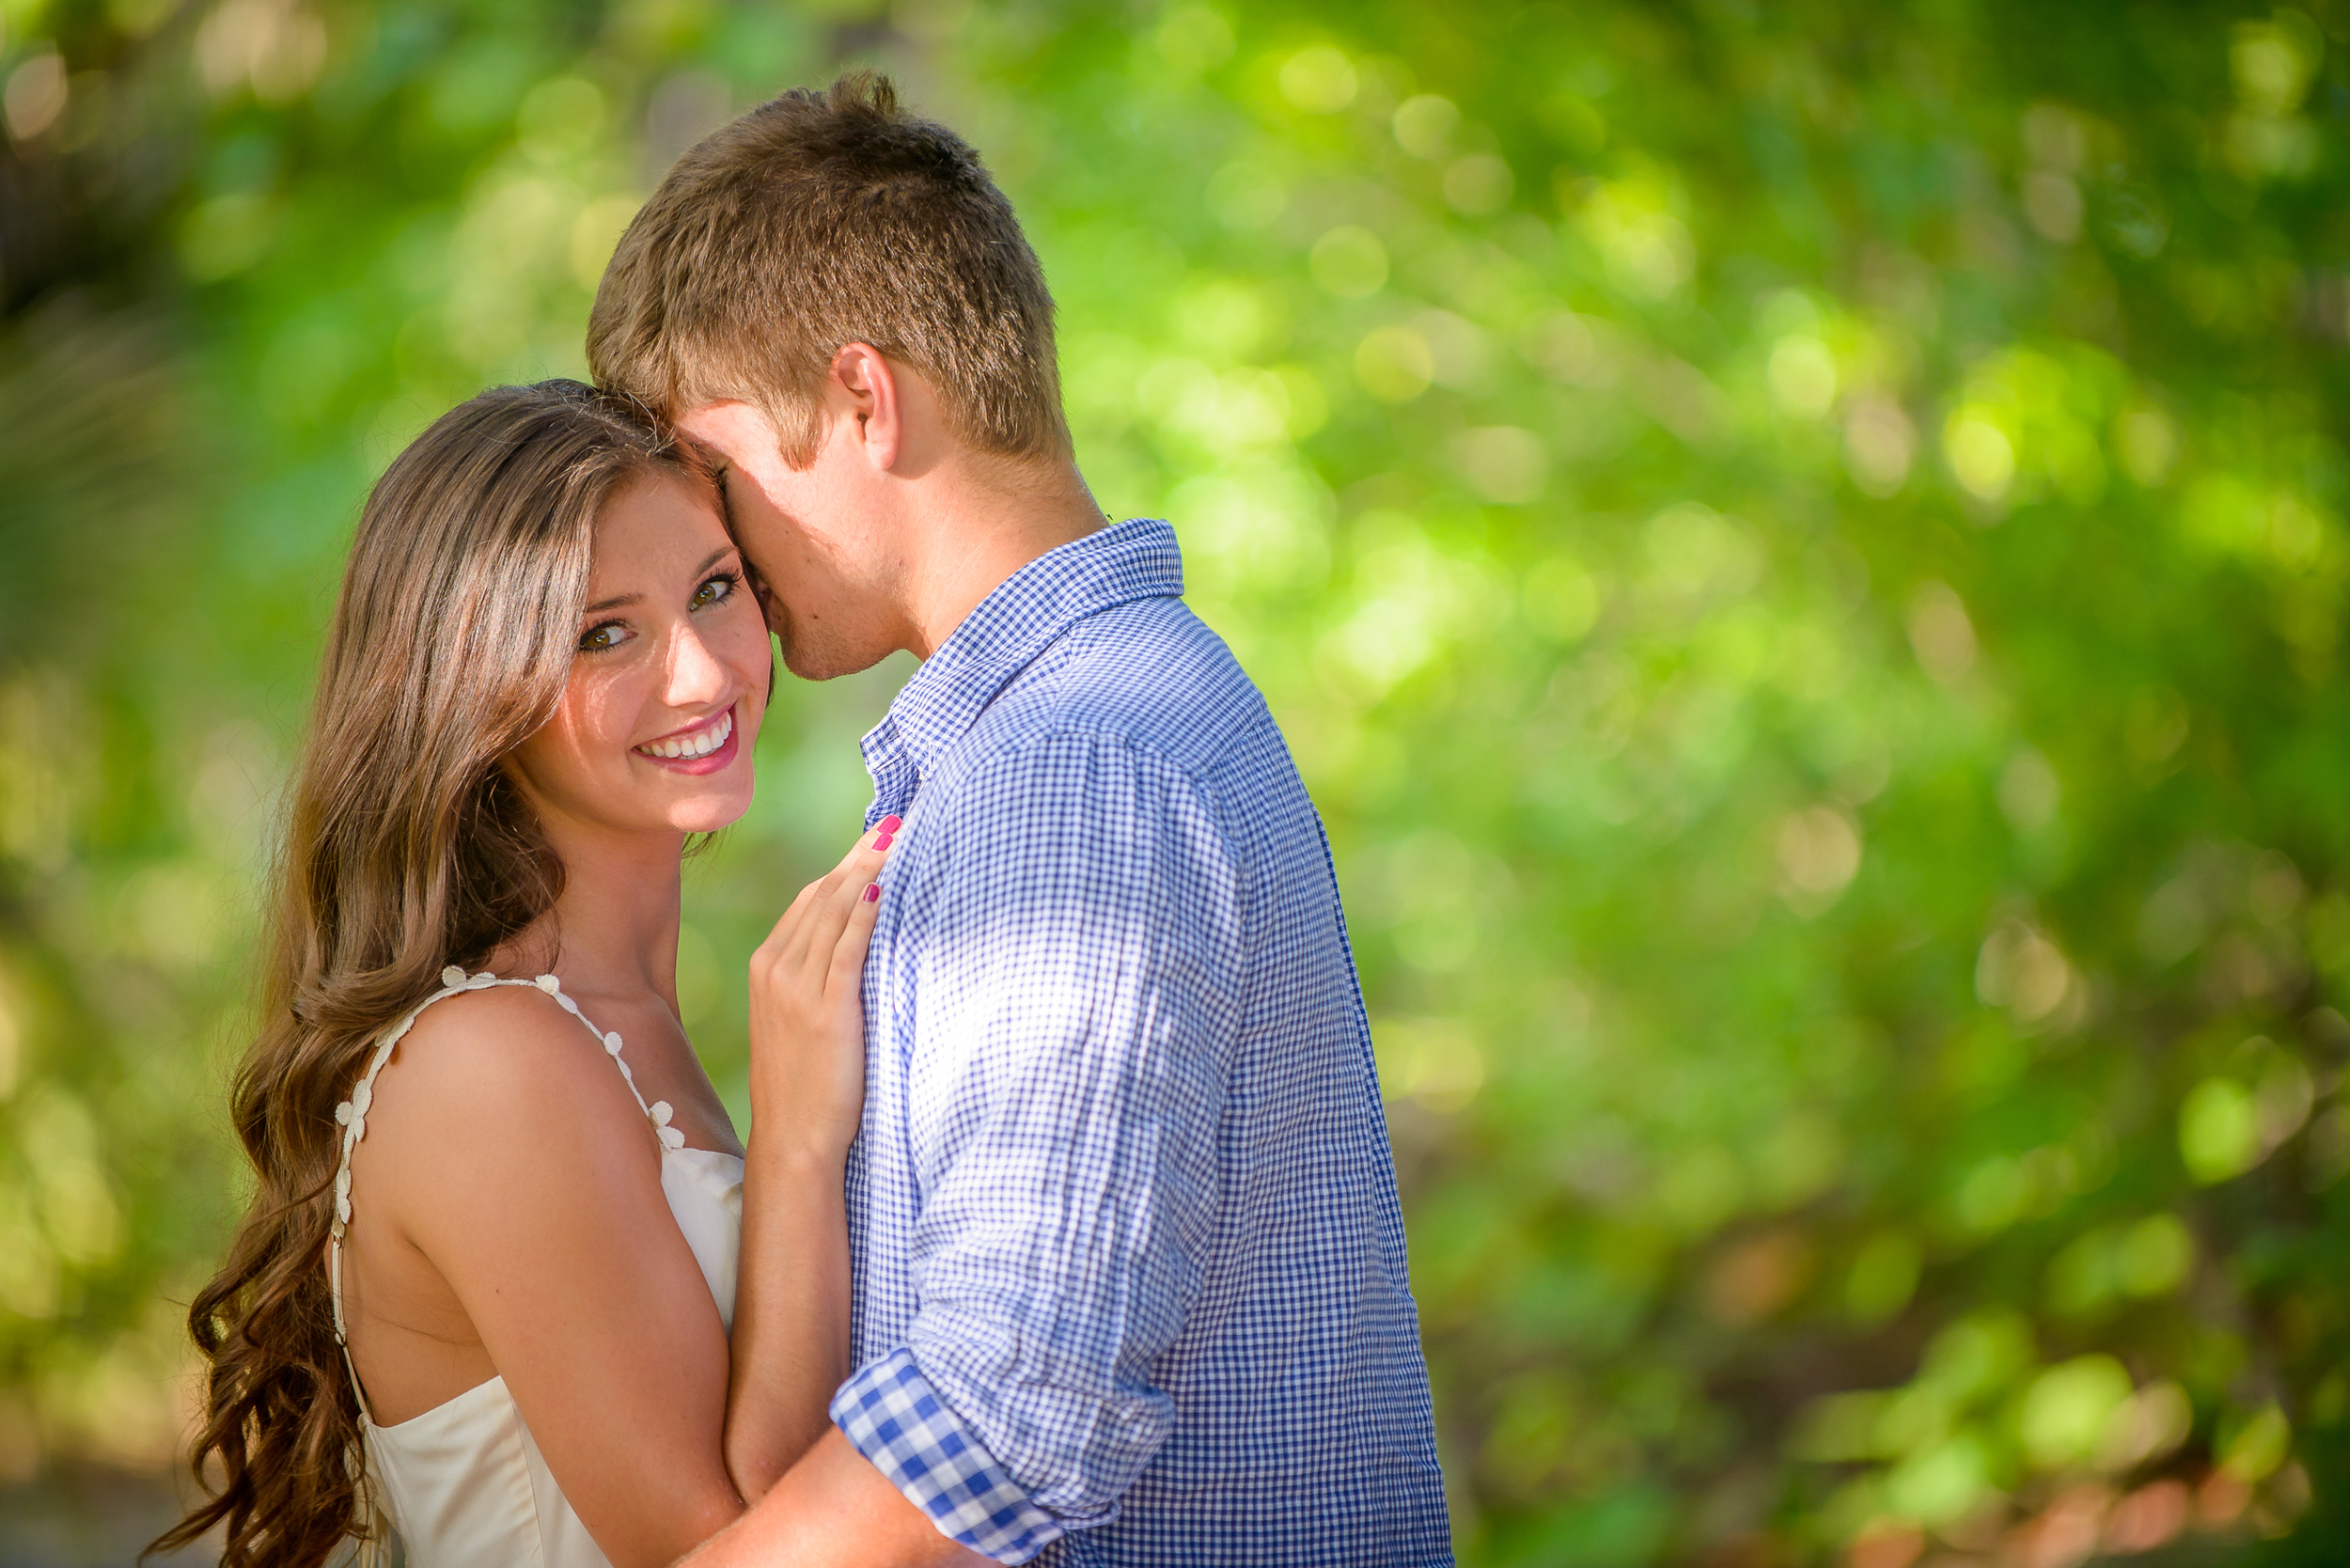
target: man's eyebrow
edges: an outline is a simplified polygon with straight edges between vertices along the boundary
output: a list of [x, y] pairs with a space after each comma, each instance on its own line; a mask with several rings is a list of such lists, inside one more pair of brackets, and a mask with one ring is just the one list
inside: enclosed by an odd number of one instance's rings
[[[644, 597], [636, 592], [603, 600], [588, 604], [583, 613], [591, 615], [638, 603]], [[731, 542], [710, 554], [696, 569], [692, 574], [697, 580], [721, 559], [734, 552], [736, 548]]]

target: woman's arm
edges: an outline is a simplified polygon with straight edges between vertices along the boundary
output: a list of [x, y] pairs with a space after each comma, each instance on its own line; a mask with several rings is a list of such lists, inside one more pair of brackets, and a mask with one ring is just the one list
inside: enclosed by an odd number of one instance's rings
[[659, 1143], [626, 1083], [586, 1028], [534, 989], [501, 987], [450, 998], [427, 1011], [378, 1083], [353, 1171], [353, 1232], [364, 1288], [352, 1322], [353, 1354], [382, 1419], [398, 1422], [492, 1372], [503, 1378], [556, 1482], [605, 1555], [619, 1568], [666, 1563], [743, 1510], [722, 1457], [728, 1347], [714, 1301], [662, 1192]]
[[384, 1420], [413, 1416], [493, 1370], [504, 1378], [556, 1480], [605, 1555], [619, 1568], [668, 1563], [737, 1516], [821, 1433], [848, 1356], [843, 1160], [862, 1106], [862, 1043], [856, 987], [875, 911], [856, 902], [885, 858], [869, 834], [833, 874], [804, 891], [768, 942], [753, 988], [755, 1131], [748, 1156], [733, 1369], [714, 1302], [662, 1192], [658, 1143], [628, 1087], [576, 1020], [530, 989], [501, 987], [451, 998], [425, 1011], [378, 1084], [353, 1169], [353, 1242], [368, 1266], [345, 1268], [353, 1316], [353, 1355]]
[[749, 973], [752, 1125], [747, 1144], [743, 1235], [724, 1449], [728, 1471], [742, 1498], [754, 1503], [829, 1429], [829, 1401], [850, 1372], [850, 1272], [843, 1186], [846, 1152], [860, 1124], [864, 1084], [862, 973], [879, 906], [878, 874], [899, 821], [891, 817], [864, 838], [832, 874], [805, 889], [753, 957]]

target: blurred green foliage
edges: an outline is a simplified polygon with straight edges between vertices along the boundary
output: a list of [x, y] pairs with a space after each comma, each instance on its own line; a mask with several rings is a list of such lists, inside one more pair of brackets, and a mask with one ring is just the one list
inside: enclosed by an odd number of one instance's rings
[[[613, 239], [668, 160], [730, 112], [849, 61], [878, 63], [980, 148], [1018, 203], [1057, 290], [1078, 456], [1105, 508], [1176, 521], [1198, 607], [1261, 682], [1332, 824], [1386, 1084], [1463, 1559], [1476, 1564], [2077, 1562], [2099, 1551], [2337, 1561], [2350, 1495], [2350, 839], [2342, 404], [2350, 318], [2350, 6], [1694, 0], [1511, 6], [649, 0], [0, 0], [0, 1480], [76, 1457], [159, 1466], [180, 1422], [176, 1316], [240, 1195], [218, 1105], [240, 1032], [254, 888], [356, 499], [399, 444], [483, 383], [576, 372], [587, 302]], [[760, 806], [688, 881], [687, 1010], [722, 1085], [740, 1085], [739, 963], [788, 890], [853, 831], [865, 789], [853, 744], [906, 667], [785, 694], [762, 745]]]

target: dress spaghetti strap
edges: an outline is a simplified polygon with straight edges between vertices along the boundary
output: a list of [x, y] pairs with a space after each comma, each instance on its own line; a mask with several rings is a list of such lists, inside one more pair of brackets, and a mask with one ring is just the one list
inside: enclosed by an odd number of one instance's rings
[[342, 1244], [351, 1217], [352, 1157], [366, 1130], [366, 1115], [371, 1105], [373, 1083], [402, 1038], [427, 1008], [451, 995], [500, 986], [531, 987], [542, 992], [582, 1023], [612, 1059], [666, 1152], [683, 1148], [684, 1133], [671, 1125], [672, 1108], [665, 1100], [647, 1105], [622, 1055], [623, 1043], [619, 1033], [603, 1031], [588, 1019], [553, 974], [542, 974], [534, 980], [506, 979], [485, 972], [470, 976], [453, 964], [441, 972], [442, 988], [420, 1003], [384, 1034], [373, 1052], [350, 1098], [337, 1105], [335, 1117], [343, 1129], [338, 1165], [334, 1185], [335, 1215], [330, 1229], [328, 1256], [334, 1331], [365, 1420], [373, 1423], [365, 1391], [350, 1356], [342, 1301], [340, 1269]]

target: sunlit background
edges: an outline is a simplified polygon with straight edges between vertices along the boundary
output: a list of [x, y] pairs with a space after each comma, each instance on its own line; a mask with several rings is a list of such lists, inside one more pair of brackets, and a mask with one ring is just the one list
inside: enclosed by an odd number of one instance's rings
[[[1105, 509], [1176, 522], [1197, 606], [1263, 686], [1332, 830], [1379, 1045], [1462, 1560], [1470, 1564], [2071, 1568], [2081, 1561], [2339, 1563], [2350, 1536], [2350, 712], [2342, 682], [2350, 311], [2350, 8], [2201, 4], [1691, 0], [1525, 5], [409, 0], [0, 0], [0, 1563], [118, 1564], [167, 1518], [190, 1393], [180, 1316], [243, 1195], [221, 1092], [243, 1035], [257, 888], [343, 550], [368, 478], [437, 413], [488, 383], [579, 373], [586, 307], [616, 235], [671, 158], [730, 113], [848, 63], [877, 63], [979, 148], [1018, 205], [1055, 288], [1078, 457]], [[782, 901], [854, 831], [867, 789], [853, 743], [911, 667], [785, 692], [762, 741], [756, 812], [689, 874], [682, 979], [688, 1024], [742, 1113], [742, 960]]]

